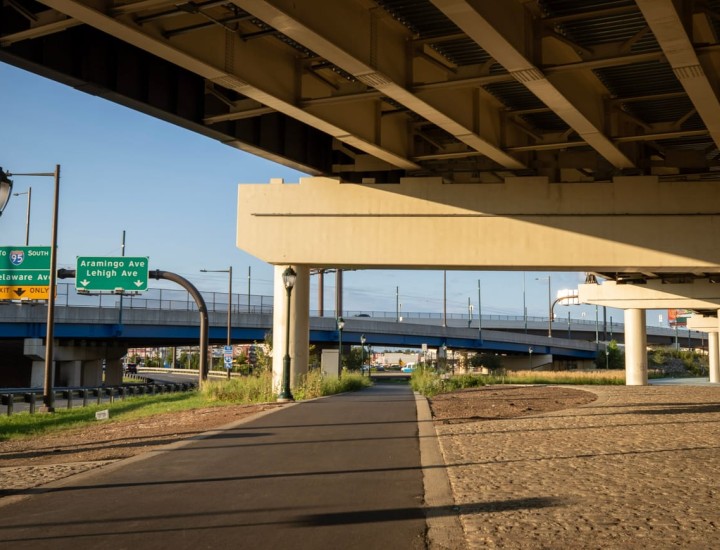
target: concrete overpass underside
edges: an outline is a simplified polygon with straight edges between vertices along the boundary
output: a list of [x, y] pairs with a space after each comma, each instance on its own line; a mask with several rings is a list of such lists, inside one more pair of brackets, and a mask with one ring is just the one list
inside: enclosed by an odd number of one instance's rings
[[[720, 0], [582, 0], [510, 0], [496, 3], [476, 0], [230, 0], [178, 3], [171, 1], [13, 0], [0, 6], [0, 59], [214, 138], [222, 142], [320, 177], [295, 185], [240, 186], [238, 245], [277, 266], [276, 313], [285, 310], [280, 275], [285, 265], [295, 265], [299, 274], [292, 310], [305, 316], [310, 267], [368, 267], [584, 270], [619, 283], [717, 281], [720, 259], [714, 247], [720, 235], [720, 104], [718, 97], [720, 58]], [[302, 373], [308, 322], [295, 319], [291, 339], [296, 368]], [[275, 317], [276, 344], [283, 345], [282, 317]], [[645, 383], [641, 365], [627, 365], [640, 373], [631, 383]]]

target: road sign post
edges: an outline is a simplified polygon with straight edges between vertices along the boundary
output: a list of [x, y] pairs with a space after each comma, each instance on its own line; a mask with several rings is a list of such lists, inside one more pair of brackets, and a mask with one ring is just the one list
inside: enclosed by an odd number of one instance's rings
[[100, 292], [105, 291], [121, 293], [128, 291], [146, 291], [148, 287], [148, 266], [149, 262], [147, 257], [122, 257], [77, 257], [75, 282], [77, 291]]
[[0, 248], [0, 300], [32, 299], [37, 300], [48, 300], [49, 294], [51, 247], [43, 246], [6, 246]]

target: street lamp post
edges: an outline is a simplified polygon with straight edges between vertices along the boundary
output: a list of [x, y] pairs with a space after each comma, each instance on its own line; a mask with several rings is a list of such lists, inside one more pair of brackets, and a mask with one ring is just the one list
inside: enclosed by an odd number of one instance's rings
[[25, 246], [29, 246], [29, 235], [30, 225], [31, 203], [32, 187], [28, 187], [28, 191], [24, 192], [13, 193], [13, 196], [27, 195], [28, 199], [27, 198], [26, 221], [26, 227]]
[[345, 323], [342, 317], [337, 317], [338, 338], [339, 342], [338, 359], [338, 375], [340, 375], [342, 371], [342, 336]]
[[470, 298], [468, 298], [468, 316], [469, 314], [468, 323], [468, 329], [469, 327], [470, 329], [473, 318], [473, 309], [474, 309]]
[[[229, 346], [231, 345], [231, 328], [232, 292], [232, 266], [229, 266], [229, 268], [224, 270], [213, 270], [201, 269], [200, 271], [204, 273], [211, 272], [224, 273], [228, 273], [228, 299], [227, 322], [227, 328], [226, 345]], [[227, 378], [230, 379], [231, 377], [231, 367], [227, 371]]]
[[[364, 357], [366, 338], [364, 334], [362, 334], [360, 338], [361, 346], [361, 372], [362, 374], [362, 369], [364, 366]], [[368, 368], [368, 378], [370, 375], [370, 368]]]
[[48, 284], [49, 290], [46, 329], [43, 399], [45, 407], [48, 412], [54, 412], [53, 373], [54, 345], [54, 322], [55, 300], [55, 289], [57, 278], [57, 244], [60, 179], [60, 165], [56, 165], [54, 172], [18, 173], [3, 172], [0, 168], [0, 214], [6, 205], [12, 188], [12, 183], [8, 178], [18, 176], [41, 177], [54, 177], [54, 192], [50, 260], [50, 270]]
[[528, 349], [529, 357], [529, 370], [532, 370], [532, 354], [534, 350], [532, 346], [531, 345]]
[[478, 333], [479, 339], [482, 343], [482, 309], [481, 286], [481, 281], [482, 280], [478, 279], [478, 313], [479, 329]]
[[282, 274], [283, 282], [287, 292], [286, 323], [285, 353], [283, 361], [283, 381], [282, 390], [277, 399], [280, 402], [287, 402], [294, 401], [290, 386], [290, 374], [291, 360], [289, 352], [290, 330], [291, 296], [292, 290], [295, 284], [297, 275], [293, 268], [288, 266]]

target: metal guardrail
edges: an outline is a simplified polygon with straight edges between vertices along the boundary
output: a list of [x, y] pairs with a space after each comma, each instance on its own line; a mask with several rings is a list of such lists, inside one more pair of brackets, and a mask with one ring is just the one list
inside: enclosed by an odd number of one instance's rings
[[[93, 404], [100, 404], [105, 401], [110, 403], [114, 402], [116, 397], [123, 400], [130, 396], [151, 395], [166, 393], [193, 391], [197, 388], [196, 382], [164, 383], [157, 383], [153, 382], [123, 385], [85, 388], [81, 387], [53, 388], [56, 404], [65, 399], [67, 409], [72, 409], [76, 404], [76, 400], [82, 400], [81, 408]], [[0, 391], [0, 404], [6, 408], [6, 414], [10, 416], [14, 413], [15, 403], [21, 403], [29, 404], [29, 413], [34, 414], [37, 410], [37, 404], [42, 403], [43, 389], [19, 388], [21, 389], [4, 389]]]

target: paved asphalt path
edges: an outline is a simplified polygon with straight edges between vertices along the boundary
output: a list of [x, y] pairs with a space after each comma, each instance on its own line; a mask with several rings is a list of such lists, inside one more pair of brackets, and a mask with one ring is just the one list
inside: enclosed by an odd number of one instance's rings
[[5, 548], [62, 549], [197, 549], [212, 548], [243, 549], [425, 549], [422, 476], [418, 443], [418, 430], [414, 397], [407, 384], [378, 384], [367, 390], [291, 405], [166, 452], [155, 453], [71, 478], [0, 510], [0, 540]]

